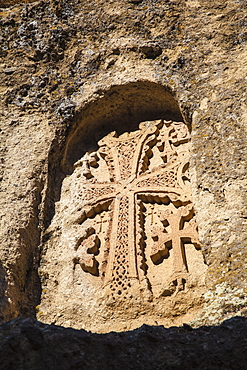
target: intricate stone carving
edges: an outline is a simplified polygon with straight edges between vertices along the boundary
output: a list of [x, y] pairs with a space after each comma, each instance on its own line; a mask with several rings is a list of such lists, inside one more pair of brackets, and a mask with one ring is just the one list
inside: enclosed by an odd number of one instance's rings
[[[152, 285], [149, 280], [147, 271], [151, 267], [162, 264], [163, 260], [169, 258], [171, 249], [173, 253], [173, 282], [179, 289], [183, 289], [189, 271], [186, 259], [186, 242], [192, 243], [196, 249], [200, 249], [195, 222], [187, 173], [189, 156], [188, 142], [190, 138], [187, 126], [182, 122], [176, 122], [159, 120], [140, 123], [140, 129], [131, 133], [125, 133], [118, 137], [115, 132], [111, 133], [98, 143], [99, 147], [97, 152], [87, 153], [76, 165], [81, 171], [81, 195], [82, 211], [78, 221], [81, 225], [90, 218], [93, 227], [81, 237], [75, 248], [77, 253], [74, 259], [74, 264], [80, 264], [84, 272], [101, 277], [103, 286], [110, 292], [111, 297], [115, 302], [119, 297], [126, 298], [133, 285], [139, 285], [141, 290], [147, 290], [152, 292]], [[112, 219], [109, 219], [107, 229], [103, 239], [97, 232], [94, 222], [96, 215], [100, 215], [103, 211], [111, 211]], [[146, 222], [146, 206], [151, 204], [152, 215], [156, 220]], [[103, 256], [100, 262], [96, 259], [103, 244]], [[173, 293], [176, 289], [171, 289], [169, 294], [163, 292], [163, 296]]]
[[99, 275], [98, 267], [98, 263], [95, 257], [99, 252], [100, 242], [99, 238], [98, 237], [95, 233], [95, 229], [91, 228], [87, 230], [85, 235], [81, 240], [79, 245], [75, 248], [77, 251], [77, 257], [74, 258], [74, 262], [80, 264], [81, 268], [85, 271], [97, 276]]

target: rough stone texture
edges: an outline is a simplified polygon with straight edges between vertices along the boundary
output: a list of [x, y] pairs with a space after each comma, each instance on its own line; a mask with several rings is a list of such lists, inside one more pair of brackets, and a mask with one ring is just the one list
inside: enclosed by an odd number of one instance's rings
[[173, 327], [168, 329], [161, 326], [149, 326], [145, 325], [131, 332], [100, 334], [87, 333], [86, 331], [43, 324], [30, 319], [16, 319], [0, 326], [0, 368], [5, 370], [20, 369], [27, 370], [31, 369], [38, 370], [49, 369], [47, 370], [99, 369], [155, 369], [159, 370], [168, 369], [178, 370], [182, 369], [217, 370], [242, 370], [246, 369], [247, 353], [247, 340], [246, 336], [247, 322], [246, 318], [235, 317], [226, 321], [218, 327], [203, 327], [193, 330], [188, 324], [181, 328]]
[[54, 236], [45, 233], [54, 215], [55, 203], [59, 200], [62, 180], [72, 172], [72, 166], [81, 156], [80, 143], [89, 131], [104, 129], [110, 133], [114, 121], [128, 132], [127, 121], [137, 122], [162, 118], [174, 119], [179, 115], [192, 130], [192, 152], [190, 168], [193, 197], [200, 240], [205, 262], [208, 266], [206, 281], [205, 305], [193, 325], [217, 324], [235, 314], [246, 316], [246, 239], [246, 157], [247, 104], [245, 91], [247, 62], [246, 43], [247, 39], [246, 20], [247, 4], [245, 0], [228, 0], [148, 1], [61, 1], [21, 3], [1, 11], [1, 36], [0, 51], [1, 59], [1, 163], [0, 294], [1, 320], [7, 320], [19, 315], [35, 317], [35, 307], [39, 304], [44, 276], [38, 276], [39, 259], [46, 252], [39, 246]]
[[118, 136], [115, 130], [97, 142], [98, 150], [94, 147], [75, 163], [73, 173], [65, 178], [62, 183], [60, 201], [56, 203], [55, 215], [47, 232], [48, 240], [43, 247], [44, 252], [40, 264], [39, 273], [43, 278], [43, 290], [37, 316], [41, 321], [99, 332], [103, 331], [132, 329], [144, 323], [172, 325], [188, 321], [195, 317], [204, 302], [206, 265], [204, 263], [197, 231], [189, 181], [190, 133], [185, 123], [174, 121], [157, 120], [140, 122], [138, 129]]

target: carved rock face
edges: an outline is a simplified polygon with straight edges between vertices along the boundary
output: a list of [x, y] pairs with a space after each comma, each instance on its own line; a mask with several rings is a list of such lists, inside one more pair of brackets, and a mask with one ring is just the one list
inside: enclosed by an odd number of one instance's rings
[[[193, 305], [194, 312], [200, 307], [205, 267], [202, 258], [192, 203], [188, 170], [189, 158], [190, 134], [185, 123], [159, 120], [142, 122], [139, 126], [139, 130], [119, 136], [112, 132], [100, 141], [98, 150], [85, 154], [75, 165], [74, 173], [63, 181], [61, 197], [51, 229], [62, 229], [60, 234], [53, 232], [54, 237], [48, 241], [46, 261], [52, 261], [45, 265], [46, 274], [51, 277], [41, 303], [43, 310], [40, 319], [65, 325], [83, 326], [88, 329], [100, 331], [124, 328], [128, 329], [143, 322], [150, 322], [150, 318], [161, 323], [167, 323], [168, 317], [174, 316], [190, 318], [187, 312]], [[73, 303], [82, 315], [73, 315]], [[55, 307], [59, 307], [62, 315], [56, 312]], [[138, 317], [141, 313], [145, 319], [141, 321]], [[95, 324], [89, 318], [94, 316]], [[122, 320], [126, 324], [119, 324]]]

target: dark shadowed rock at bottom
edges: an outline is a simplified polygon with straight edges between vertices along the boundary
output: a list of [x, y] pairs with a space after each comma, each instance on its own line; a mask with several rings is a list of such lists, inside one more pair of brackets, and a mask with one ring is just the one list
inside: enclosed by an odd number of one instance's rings
[[31, 319], [15, 319], [0, 326], [0, 369], [36, 369], [45, 370], [82, 369], [222, 369], [246, 369], [247, 357], [247, 319], [242, 317], [235, 317], [223, 322], [220, 326], [202, 327], [193, 330], [188, 324], [183, 327], [172, 327], [168, 329], [161, 326], [149, 326], [145, 325], [133, 331], [119, 333], [113, 332], [106, 334], [96, 334], [85, 331], [45, 324]]

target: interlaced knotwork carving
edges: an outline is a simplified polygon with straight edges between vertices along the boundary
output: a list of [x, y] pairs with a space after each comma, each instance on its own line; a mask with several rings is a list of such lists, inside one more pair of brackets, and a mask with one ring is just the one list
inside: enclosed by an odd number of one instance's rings
[[[146, 289], [150, 286], [147, 276], [148, 264], [159, 265], [164, 259], [169, 258], [169, 250], [173, 249], [173, 266], [174, 274], [181, 277], [184, 285], [185, 276], [188, 271], [186, 260], [186, 249], [185, 244], [189, 242], [199, 249], [199, 244], [188, 182], [188, 176], [187, 172], [189, 154], [188, 143], [190, 136], [187, 126], [183, 122], [161, 121], [163, 120], [140, 123], [140, 129], [131, 133], [126, 133], [118, 137], [114, 131], [99, 142], [99, 151], [87, 154], [75, 165], [82, 167], [82, 211], [81, 224], [89, 218], [93, 220], [102, 210], [101, 204], [108, 204], [105, 208], [112, 215], [108, 219], [108, 229], [102, 242], [97, 236], [97, 232], [87, 235], [81, 243], [81, 255], [76, 260], [81, 266], [84, 271], [103, 278], [104, 286], [109, 288], [114, 301], [119, 297], [127, 297], [128, 292], [134, 284], [141, 284], [146, 280]], [[160, 209], [155, 213], [156, 221], [152, 221], [150, 230], [145, 227], [145, 207], [144, 203], [157, 204]], [[104, 249], [104, 255], [102, 259], [102, 266], [97, 266], [97, 254]], [[100, 167], [103, 160], [108, 172], [102, 181], [103, 174]], [[148, 248], [146, 244], [150, 237], [152, 245]], [[103, 241], [105, 247], [98, 248]], [[149, 256], [145, 251], [150, 249]], [[97, 180], [100, 172], [101, 180]]]
[[118, 148], [118, 156], [119, 160], [120, 170], [121, 179], [126, 179], [131, 176], [132, 167], [133, 159], [135, 153], [136, 141], [125, 140], [127, 141], [119, 143]]
[[90, 188], [88, 188], [84, 190], [84, 194], [83, 195], [84, 199], [88, 201], [97, 199], [98, 198], [109, 194], [114, 193], [114, 188], [109, 186], [101, 187], [93, 187], [93, 186]]
[[112, 281], [110, 287], [113, 292], [113, 298], [115, 293], [121, 296], [123, 293], [126, 298], [126, 294], [124, 294], [130, 286], [129, 275], [129, 253], [128, 246], [129, 224], [128, 220], [126, 216], [129, 212], [129, 200], [127, 196], [125, 196], [120, 200], [119, 207], [119, 213], [118, 218], [119, 226], [117, 232], [117, 239], [114, 256], [113, 270], [112, 277]]
[[175, 170], [170, 170], [172, 171], [161, 172], [154, 175], [150, 178], [148, 177], [147, 179], [137, 182], [136, 186], [138, 187], [142, 187], [157, 186], [157, 187], [161, 186], [172, 187], [176, 187], [177, 183], [177, 175]]

